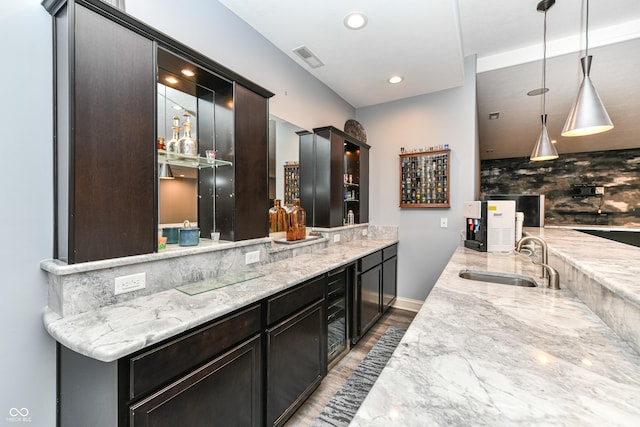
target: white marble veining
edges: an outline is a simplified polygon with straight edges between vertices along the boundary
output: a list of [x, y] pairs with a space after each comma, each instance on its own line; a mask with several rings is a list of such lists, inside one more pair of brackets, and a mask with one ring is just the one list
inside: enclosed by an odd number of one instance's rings
[[[76, 314], [62, 317], [51, 309], [47, 309], [44, 319], [45, 326], [50, 335], [66, 347], [83, 355], [106, 362], [110, 362], [226, 314], [311, 278], [397, 242], [397, 240], [363, 239], [336, 244], [324, 249], [275, 262], [257, 265], [252, 269], [264, 275], [262, 277], [193, 296], [187, 295], [175, 289], [166, 290]], [[166, 268], [181, 268], [178, 264]]]
[[624, 340], [628, 342], [640, 355], [640, 283], [638, 279], [640, 275], [640, 248], [580, 232], [545, 228], [527, 230], [532, 233], [537, 233], [548, 242], [550, 250], [550, 262], [559, 272], [566, 286]]
[[[351, 426], [440, 426], [463, 425], [490, 426], [534, 425], [595, 426], [640, 426], [640, 356], [568, 289], [561, 274], [561, 290], [555, 291], [544, 287], [526, 288], [465, 280], [457, 277], [461, 269], [501, 271], [529, 275], [539, 280], [540, 269], [516, 254], [481, 253], [460, 247], [455, 253], [352, 422]], [[580, 264], [581, 255], [588, 257], [589, 262], [581, 262], [591, 275], [602, 276], [606, 263], [610, 264], [609, 280], [622, 287], [627, 283], [629, 273], [636, 270], [638, 252], [630, 251], [636, 256], [634, 266], [630, 266], [625, 247], [611, 248], [608, 242], [590, 242], [581, 248], [582, 233], [564, 230], [541, 230], [554, 257], [563, 254]], [[627, 326], [640, 330], [640, 323]], [[593, 259], [597, 266], [586, 265]], [[557, 249], [564, 241], [568, 246]]]
[[[321, 232], [322, 238], [302, 241], [290, 245], [276, 244], [272, 238], [261, 238], [235, 242], [220, 241], [216, 242], [201, 238], [199, 246], [181, 247], [169, 244], [166, 251], [149, 254], [68, 265], [58, 260], [43, 260], [40, 265], [42, 269], [48, 272], [48, 308], [61, 316], [69, 316], [98, 309], [171, 289], [181, 285], [246, 270], [245, 257], [246, 252], [260, 251], [260, 265], [312, 253], [330, 246], [369, 237], [384, 240], [397, 240], [397, 226], [371, 226], [365, 223], [328, 229], [312, 229]], [[114, 282], [116, 277], [140, 273], [146, 273], [146, 288], [132, 292], [114, 295]], [[336, 235], [340, 236], [339, 243], [333, 239]]]

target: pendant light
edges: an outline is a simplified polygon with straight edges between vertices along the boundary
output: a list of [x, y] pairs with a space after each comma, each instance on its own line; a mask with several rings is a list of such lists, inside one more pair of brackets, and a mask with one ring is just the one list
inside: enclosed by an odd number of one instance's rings
[[561, 134], [562, 136], [569, 137], [588, 135], [599, 133], [613, 129], [614, 126], [592, 82], [589, 76], [592, 60], [592, 56], [588, 55], [588, 34], [589, 12], [589, 0], [586, 1], [585, 55], [581, 59], [581, 64], [583, 75], [583, 79], [572, 107]]
[[546, 46], [547, 10], [555, 4], [555, 0], [544, 0], [537, 4], [537, 11], [544, 12], [543, 55], [543, 75], [541, 93], [542, 91], [542, 113], [541, 117], [542, 125], [541, 132], [530, 158], [531, 161], [542, 161], [555, 159], [559, 157], [555, 147], [549, 137], [546, 125], [547, 120], [546, 109], [546, 94], [547, 90], [546, 85]]

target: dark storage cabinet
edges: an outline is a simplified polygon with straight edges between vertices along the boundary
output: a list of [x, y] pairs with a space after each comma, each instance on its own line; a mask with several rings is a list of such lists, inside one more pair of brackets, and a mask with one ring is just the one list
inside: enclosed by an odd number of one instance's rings
[[385, 313], [396, 299], [397, 295], [397, 243], [391, 246], [383, 249], [382, 278], [382, 312]]
[[291, 290], [270, 298], [267, 302], [267, 321], [269, 325], [266, 331], [267, 350], [266, 359], [266, 380], [267, 384], [266, 405], [266, 425], [282, 426], [286, 421], [313, 391], [317, 388], [327, 371], [327, 338], [325, 294], [327, 283], [326, 274], [306, 282]]
[[186, 93], [207, 89], [207, 95], [195, 94], [199, 101], [200, 156], [204, 156], [204, 150], [215, 148], [232, 166], [215, 176], [211, 168], [201, 170], [198, 177], [198, 219], [204, 237], [212, 230], [214, 220], [223, 240], [239, 240], [268, 236], [267, 140], [268, 100], [272, 93], [100, 0], [44, 0], [43, 5], [54, 18], [55, 90], [55, 257], [70, 264], [150, 253], [157, 249], [158, 208], [157, 144], [158, 131], [156, 83], [164, 72], [180, 75], [180, 64], [187, 64], [200, 70], [194, 78], [183, 78], [182, 91]]
[[206, 425], [245, 426], [261, 427], [260, 336], [256, 336], [185, 376], [130, 408], [129, 427], [171, 427], [181, 425], [191, 426]]
[[138, 426], [213, 425], [262, 426], [262, 397], [261, 312], [260, 305], [255, 305], [139, 354], [121, 361], [121, 371], [129, 379], [120, 385], [122, 391], [128, 390], [128, 414], [125, 420], [121, 420], [121, 425]]
[[369, 146], [349, 135], [333, 127], [314, 128], [313, 132], [299, 132], [300, 184], [300, 204], [306, 212], [307, 226], [324, 227], [335, 227], [344, 225], [347, 221], [348, 210], [354, 211], [355, 223], [368, 223], [369, 179]]
[[154, 158], [155, 148], [155, 70], [153, 41], [112, 21], [79, 2], [69, 1], [61, 5], [54, 19], [56, 65], [55, 155], [56, 163], [56, 258], [73, 263], [154, 252], [155, 244], [154, 222], [156, 194]]
[[352, 301], [352, 329], [351, 340], [354, 344], [376, 323], [383, 313], [387, 311], [396, 298], [397, 292], [397, 243], [381, 250], [377, 251], [358, 260], [356, 277]]

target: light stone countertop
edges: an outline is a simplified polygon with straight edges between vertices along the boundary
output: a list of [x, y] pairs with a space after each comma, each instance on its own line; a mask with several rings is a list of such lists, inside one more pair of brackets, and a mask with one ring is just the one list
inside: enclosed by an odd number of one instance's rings
[[[513, 253], [482, 253], [461, 247], [456, 251], [352, 422], [350, 426], [440, 426], [463, 425], [486, 426], [540, 425], [587, 426], [640, 426], [640, 356], [565, 286], [558, 292], [543, 287], [527, 288], [465, 280], [458, 277], [459, 270], [466, 269], [499, 271], [531, 275], [540, 281], [540, 267]], [[538, 231], [548, 243], [552, 254], [582, 265], [589, 275], [601, 278], [612, 288], [625, 289], [627, 298], [638, 298], [635, 288], [640, 273], [638, 259], [640, 249], [573, 231], [543, 229]]]
[[379, 239], [362, 239], [339, 244], [308, 254], [299, 255], [293, 258], [257, 266], [247, 271], [255, 271], [264, 275], [258, 278], [192, 296], [173, 289], [138, 298], [76, 315], [61, 317], [47, 307], [44, 317], [45, 327], [49, 334], [63, 345], [76, 352], [104, 362], [111, 362], [166, 339], [210, 321], [316, 276], [398, 242], [397, 240]]

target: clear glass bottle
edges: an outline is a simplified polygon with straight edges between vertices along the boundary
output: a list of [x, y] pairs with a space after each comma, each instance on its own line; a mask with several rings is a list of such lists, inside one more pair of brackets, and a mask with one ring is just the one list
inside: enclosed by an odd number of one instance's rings
[[347, 219], [348, 217], [347, 221], [349, 225], [353, 225], [355, 222], [355, 216], [353, 210], [348, 210]]
[[287, 230], [287, 214], [285, 210], [281, 205], [281, 199], [275, 199], [273, 207], [269, 209], [269, 219], [270, 227], [269, 232], [281, 232]]
[[183, 124], [184, 132], [183, 136], [179, 139], [178, 144], [178, 153], [191, 156], [198, 156], [197, 144], [195, 140], [191, 137], [191, 122], [190, 120], [191, 116], [189, 112], [185, 112], [184, 117], [184, 122]]
[[174, 115], [172, 119], [172, 129], [173, 133], [172, 137], [170, 141], [166, 143], [166, 149], [168, 157], [172, 157], [171, 154], [173, 153], [177, 153], [178, 151], [179, 132], [180, 128], [180, 119], [178, 115]]

